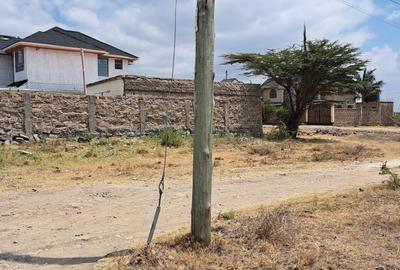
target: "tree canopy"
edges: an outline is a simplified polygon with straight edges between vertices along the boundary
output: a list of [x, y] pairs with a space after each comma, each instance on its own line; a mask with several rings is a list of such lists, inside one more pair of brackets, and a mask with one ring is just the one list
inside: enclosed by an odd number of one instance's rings
[[362, 74], [363, 75], [359, 74], [356, 75], [356, 79], [359, 84], [359, 85], [355, 92], [361, 96], [363, 101], [367, 101], [370, 98], [375, 96], [380, 95], [382, 87], [383, 87], [384, 83], [383, 81], [377, 81], [375, 76], [374, 74], [376, 70], [377, 69], [369, 70], [365, 68]]
[[294, 45], [288, 48], [281, 50], [269, 50], [266, 54], [252, 53], [244, 53], [223, 55], [226, 60], [225, 64], [241, 64], [245, 75], [251, 76], [256, 75], [262, 75], [273, 80], [285, 89], [285, 93], [288, 98], [288, 107], [289, 113], [284, 121], [287, 131], [294, 137], [296, 137], [301, 118], [306, 109], [319, 94], [324, 95], [360, 88], [356, 76], [363, 70], [367, 62], [361, 59], [359, 50], [349, 44], [341, 44], [336, 41], [323, 40], [307, 41], [305, 36], [303, 44], [299, 45]]

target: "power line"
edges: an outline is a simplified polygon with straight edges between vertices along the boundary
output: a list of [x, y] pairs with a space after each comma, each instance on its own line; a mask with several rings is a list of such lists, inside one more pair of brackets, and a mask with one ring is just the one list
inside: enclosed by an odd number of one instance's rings
[[175, 0], [174, 25], [173, 50], [172, 67], [172, 69], [171, 78], [174, 79], [175, 67], [176, 51], [177, 33], [177, 16], [178, 0]]
[[[169, 147], [168, 136], [167, 137], [167, 141], [164, 147], [164, 158], [162, 175], [158, 186], [159, 194], [158, 203], [153, 220], [147, 241], [147, 246], [150, 246], [151, 244], [156, 227], [161, 210], [162, 197], [164, 193], [165, 186], [166, 170], [167, 163], [168, 147]], [[176, 53], [177, 31], [177, 18], [178, 0], [175, 0], [174, 13], [174, 22], [173, 45], [173, 54], [172, 59], [171, 76], [171, 80], [174, 80]], [[165, 109], [165, 115], [164, 132], [169, 126], [168, 113]], [[171, 91], [172, 84], [170, 84], [170, 88], [168, 92], [167, 96], [169, 99]]]
[[389, 0], [389, 1], [398, 5], [400, 5], [400, 2], [395, 0]]
[[[398, 30], [400, 30], [400, 26], [389, 22], [371, 13], [365, 9], [362, 8], [358, 6], [356, 6], [345, 0], [335, 0], [341, 3], [366, 15], [382, 22], [393, 27], [394, 28]], [[391, 0], [389, 1], [393, 1], [395, 0]], [[400, 5], [399, 1], [398, 4]]]

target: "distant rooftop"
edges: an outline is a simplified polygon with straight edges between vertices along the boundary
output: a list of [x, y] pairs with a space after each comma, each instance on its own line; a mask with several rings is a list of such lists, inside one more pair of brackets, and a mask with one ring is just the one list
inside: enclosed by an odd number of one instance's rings
[[11, 45], [19, 40], [20, 40], [20, 38], [6, 35], [1, 35], [0, 33], [0, 50]]
[[15, 38], [13, 37], [3, 36], [5, 41], [3, 43], [0, 37], [0, 49], [4, 49], [15, 43], [20, 42], [24, 42], [42, 44], [53, 45], [74, 48], [80, 48], [100, 51], [104, 51], [112, 55], [127, 57], [134, 59], [137, 59], [138, 57], [134, 55], [119, 49], [113, 46], [76, 31], [65, 30], [58, 27], [54, 27], [44, 32], [40, 31], [33, 34], [23, 39]]

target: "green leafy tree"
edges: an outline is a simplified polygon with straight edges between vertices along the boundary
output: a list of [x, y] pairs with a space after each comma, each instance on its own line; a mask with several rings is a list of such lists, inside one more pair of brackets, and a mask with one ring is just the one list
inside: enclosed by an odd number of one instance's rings
[[359, 74], [356, 75], [356, 79], [359, 84], [359, 86], [356, 90], [355, 92], [361, 96], [363, 102], [368, 100], [370, 98], [377, 95], [380, 95], [384, 82], [382, 81], [376, 81], [376, 78], [374, 74], [376, 70], [377, 69], [369, 70], [365, 68], [362, 74], [362, 76]]
[[343, 45], [336, 41], [323, 40], [307, 41], [305, 31], [304, 32], [304, 42], [300, 45], [294, 45], [288, 48], [281, 50], [269, 50], [266, 54], [249, 53], [229, 54], [224, 56], [226, 60], [225, 64], [241, 64], [246, 76], [257, 76], [261, 75], [270, 78], [285, 89], [285, 93], [288, 100], [288, 112], [282, 120], [286, 130], [292, 138], [296, 138], [301, 119], [307, 108], [319, 94], [324, 95], [330, 94], [345, 93], [345, 89], [355, 89], [359, 86], [356, 78], [357, 74], [363, 70], [367, 61], [360, 60], [360, 51], [349, 44]]

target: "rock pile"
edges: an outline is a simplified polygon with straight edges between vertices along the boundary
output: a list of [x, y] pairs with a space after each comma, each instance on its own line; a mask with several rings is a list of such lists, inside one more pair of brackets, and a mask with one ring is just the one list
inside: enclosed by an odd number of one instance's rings
[[21, 133], [15, 134], [10, 134], [0, 130], [0, 144], [8, 145], [11, 144], [22, 144], [28, 142], [38, 142], [40, 141], [40, 137], [36, 134], [35, 133], [32, 137], [26, 136], [27, 135]]

